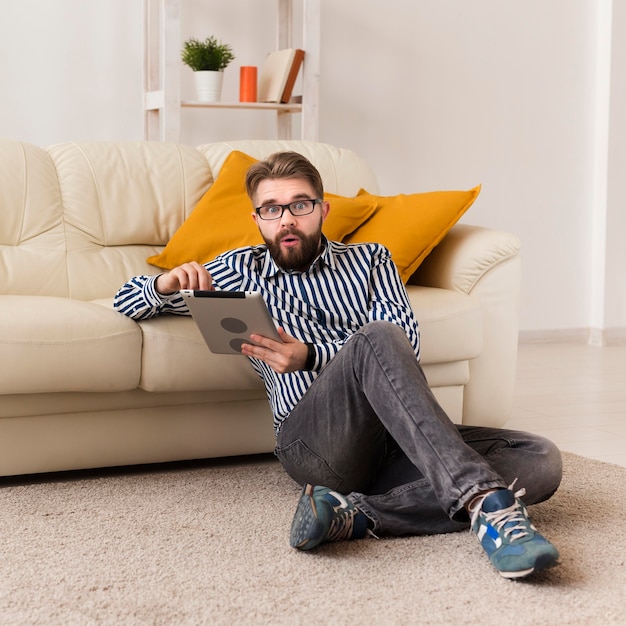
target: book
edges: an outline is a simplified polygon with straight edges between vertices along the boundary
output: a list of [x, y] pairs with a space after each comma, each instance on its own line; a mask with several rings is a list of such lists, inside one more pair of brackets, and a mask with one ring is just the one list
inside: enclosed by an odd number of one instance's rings
[[262, 67], [259, 81], [258, 102], [265, 102], [288, 103], [291, 97], [294, 85], [304, 58], [304, 51], [300, 49], [290, 48], [273, 52], [268, 55]]

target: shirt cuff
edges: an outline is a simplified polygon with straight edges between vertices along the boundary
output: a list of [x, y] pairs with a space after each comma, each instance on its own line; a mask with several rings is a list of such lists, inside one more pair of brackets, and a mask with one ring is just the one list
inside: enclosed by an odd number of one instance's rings
[[165, 302], [168, 302], [174, 298], [179, 296], [179, 292], [174, 292], [170, 294], [160, 294], [156, 289], [156, 281], [160, 275], [154, 275], [149, 277], [144, 286], [145, 296], [148, 302], [152, 305], [159, 305]]
[[310, 343], [306, 344], [308, 352], [306, 361], [303, 369], [306, 371], [310, 371], [314, 369], [317, 360], [317, 356], [314, 344]]

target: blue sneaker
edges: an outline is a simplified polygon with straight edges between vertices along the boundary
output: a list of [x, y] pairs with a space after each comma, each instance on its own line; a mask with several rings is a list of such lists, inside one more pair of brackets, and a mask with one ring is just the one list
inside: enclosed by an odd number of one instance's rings
[[479, 508], [473, 513], [471, 527], [489, 557], [491, 562], [504, 578], [521, 578], [543, 569], [556, 565], [559, 555], [557, 549], [537, 531], [529, 519], [527, 509], [519, 497], [526, 493], [523, 489], [515, 493], [508, 489], [500, 489], [486, 496]]
[[348, 540], [366, 537], [368, 529], [366, 516], [341, 494], [326, 487], [307, 484], [303, 489], [291, 527], [290, 542], [292, 547], [302, 550], [309, 550], [324, 542]]

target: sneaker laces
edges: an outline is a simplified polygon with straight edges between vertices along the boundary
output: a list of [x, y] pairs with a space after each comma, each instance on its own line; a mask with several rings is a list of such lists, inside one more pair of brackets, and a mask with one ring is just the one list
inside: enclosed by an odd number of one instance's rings
[[484, 513], [486, 520], [495, 527], [498, 531], [503, 532], [504, 537], [509, 539], [513, 542], [521, 539], [529, 534], [528, 530], [529, 524], [527, 519], [520, 505], [516, 502], [513, 506], [491, 513]]
[[355, 508], [336, 512], [331, 522], [327, 536], [327, 541], [343, 541], [351, 539], [353, 534], [355, 516], [359, 511]]
[[[526, 491], [524, 487], [513, 493], [515, 500], [514, 504], [509, 507], [492, 512], [486, 512], [482, 511], [481, 506], [477, 506], [472, 516], [472, 527], [480, 514], [484, 516], [487, 521], [512, 542], [519, 540], [529, 535], [528, 529], [535, 530], [534, 526], [530, 522], [521, 504], [518, 499], [525, 495]], [[512, 491], [517, 480], [517, 477], [509, 487]]]

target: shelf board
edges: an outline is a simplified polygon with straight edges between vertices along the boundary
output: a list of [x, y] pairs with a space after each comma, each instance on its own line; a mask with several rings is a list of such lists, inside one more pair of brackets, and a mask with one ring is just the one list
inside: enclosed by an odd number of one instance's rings
[[215, 108], [238, 109], [246, 109], [269, 110], [294, 113], [293, 112], [302, 112], [302, 103], [289, 103], [285, 104], [277, 103], [247, 102], [210, 102], [188, 101], [182, 101], [180, 106], [187, 108]]

